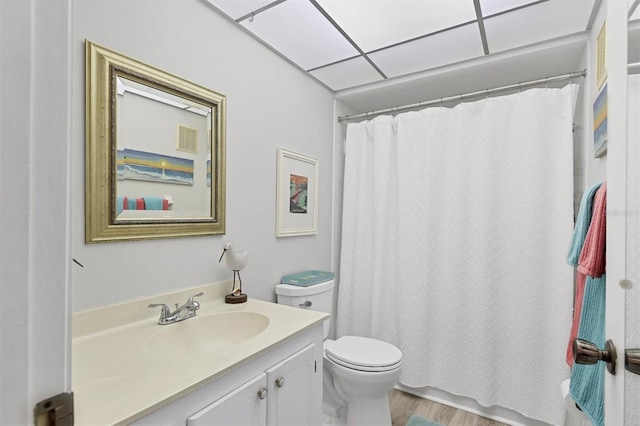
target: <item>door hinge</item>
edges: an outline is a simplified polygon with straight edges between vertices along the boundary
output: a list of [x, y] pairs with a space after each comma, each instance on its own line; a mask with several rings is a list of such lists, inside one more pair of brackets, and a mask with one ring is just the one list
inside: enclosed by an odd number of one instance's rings
[[73, 392], [69, 392], [67, 393], [62, 393], [46, 399], [37, 403], [34, 409], [35, 413], [34, 419], [35, 423], [35, 426], [73, 426], [74, 422], [73, 403]]

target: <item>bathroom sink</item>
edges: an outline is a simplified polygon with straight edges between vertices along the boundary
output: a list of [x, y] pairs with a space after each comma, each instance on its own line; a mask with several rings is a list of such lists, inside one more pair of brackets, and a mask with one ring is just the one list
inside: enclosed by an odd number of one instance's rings
[[173, 324], [158, 326], [162, 329], [150, 338], [148, 345], [149, 349], [157, 353], [169, 352], [178, 350], [185, 353], [192, 352], [207, 352], [217, 350], [246, 341], [264, 331], [269, 323], [268, 317], [260, 313], [248, 312], [226, 312], [195, 317]]

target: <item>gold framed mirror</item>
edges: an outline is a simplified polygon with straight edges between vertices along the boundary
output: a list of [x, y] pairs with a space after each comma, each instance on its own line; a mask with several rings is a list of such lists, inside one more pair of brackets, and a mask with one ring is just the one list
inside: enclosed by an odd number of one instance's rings
[[86, 64], [86, 121], [85, 242], [89, 243], [220, 234], [225, 234], [225, 192], [226, 100], [225, 96], [92, 42], [85, 40]]

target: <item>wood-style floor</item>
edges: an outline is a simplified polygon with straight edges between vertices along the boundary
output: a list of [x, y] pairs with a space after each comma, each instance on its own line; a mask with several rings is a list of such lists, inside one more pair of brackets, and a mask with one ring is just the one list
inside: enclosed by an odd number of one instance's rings
[[405, 426], [410, 416], [413, 414], [432, 420], [446, 426], [509, 426], [505, 424], [439, 403], [421, 398], [395, 389], [390, 392], [390, 404], [392, 420], [392, 426]]

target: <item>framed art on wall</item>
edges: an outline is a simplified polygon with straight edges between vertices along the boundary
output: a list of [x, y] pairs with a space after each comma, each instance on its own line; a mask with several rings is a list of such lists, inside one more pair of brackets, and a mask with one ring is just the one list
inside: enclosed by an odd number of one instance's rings
[[593, 106], [594, 128], [594, 157], [596, 158], [600, 157], [606, 153], [608, 137], [607, 138], [608, 110], [607, 85], [605, 85], [595, 101]]
[[318, 187], [318, 161], [310, 157], [280, 148], [277, 151], [276, 232], [276, 237], [281, 237], [317, 234]]

